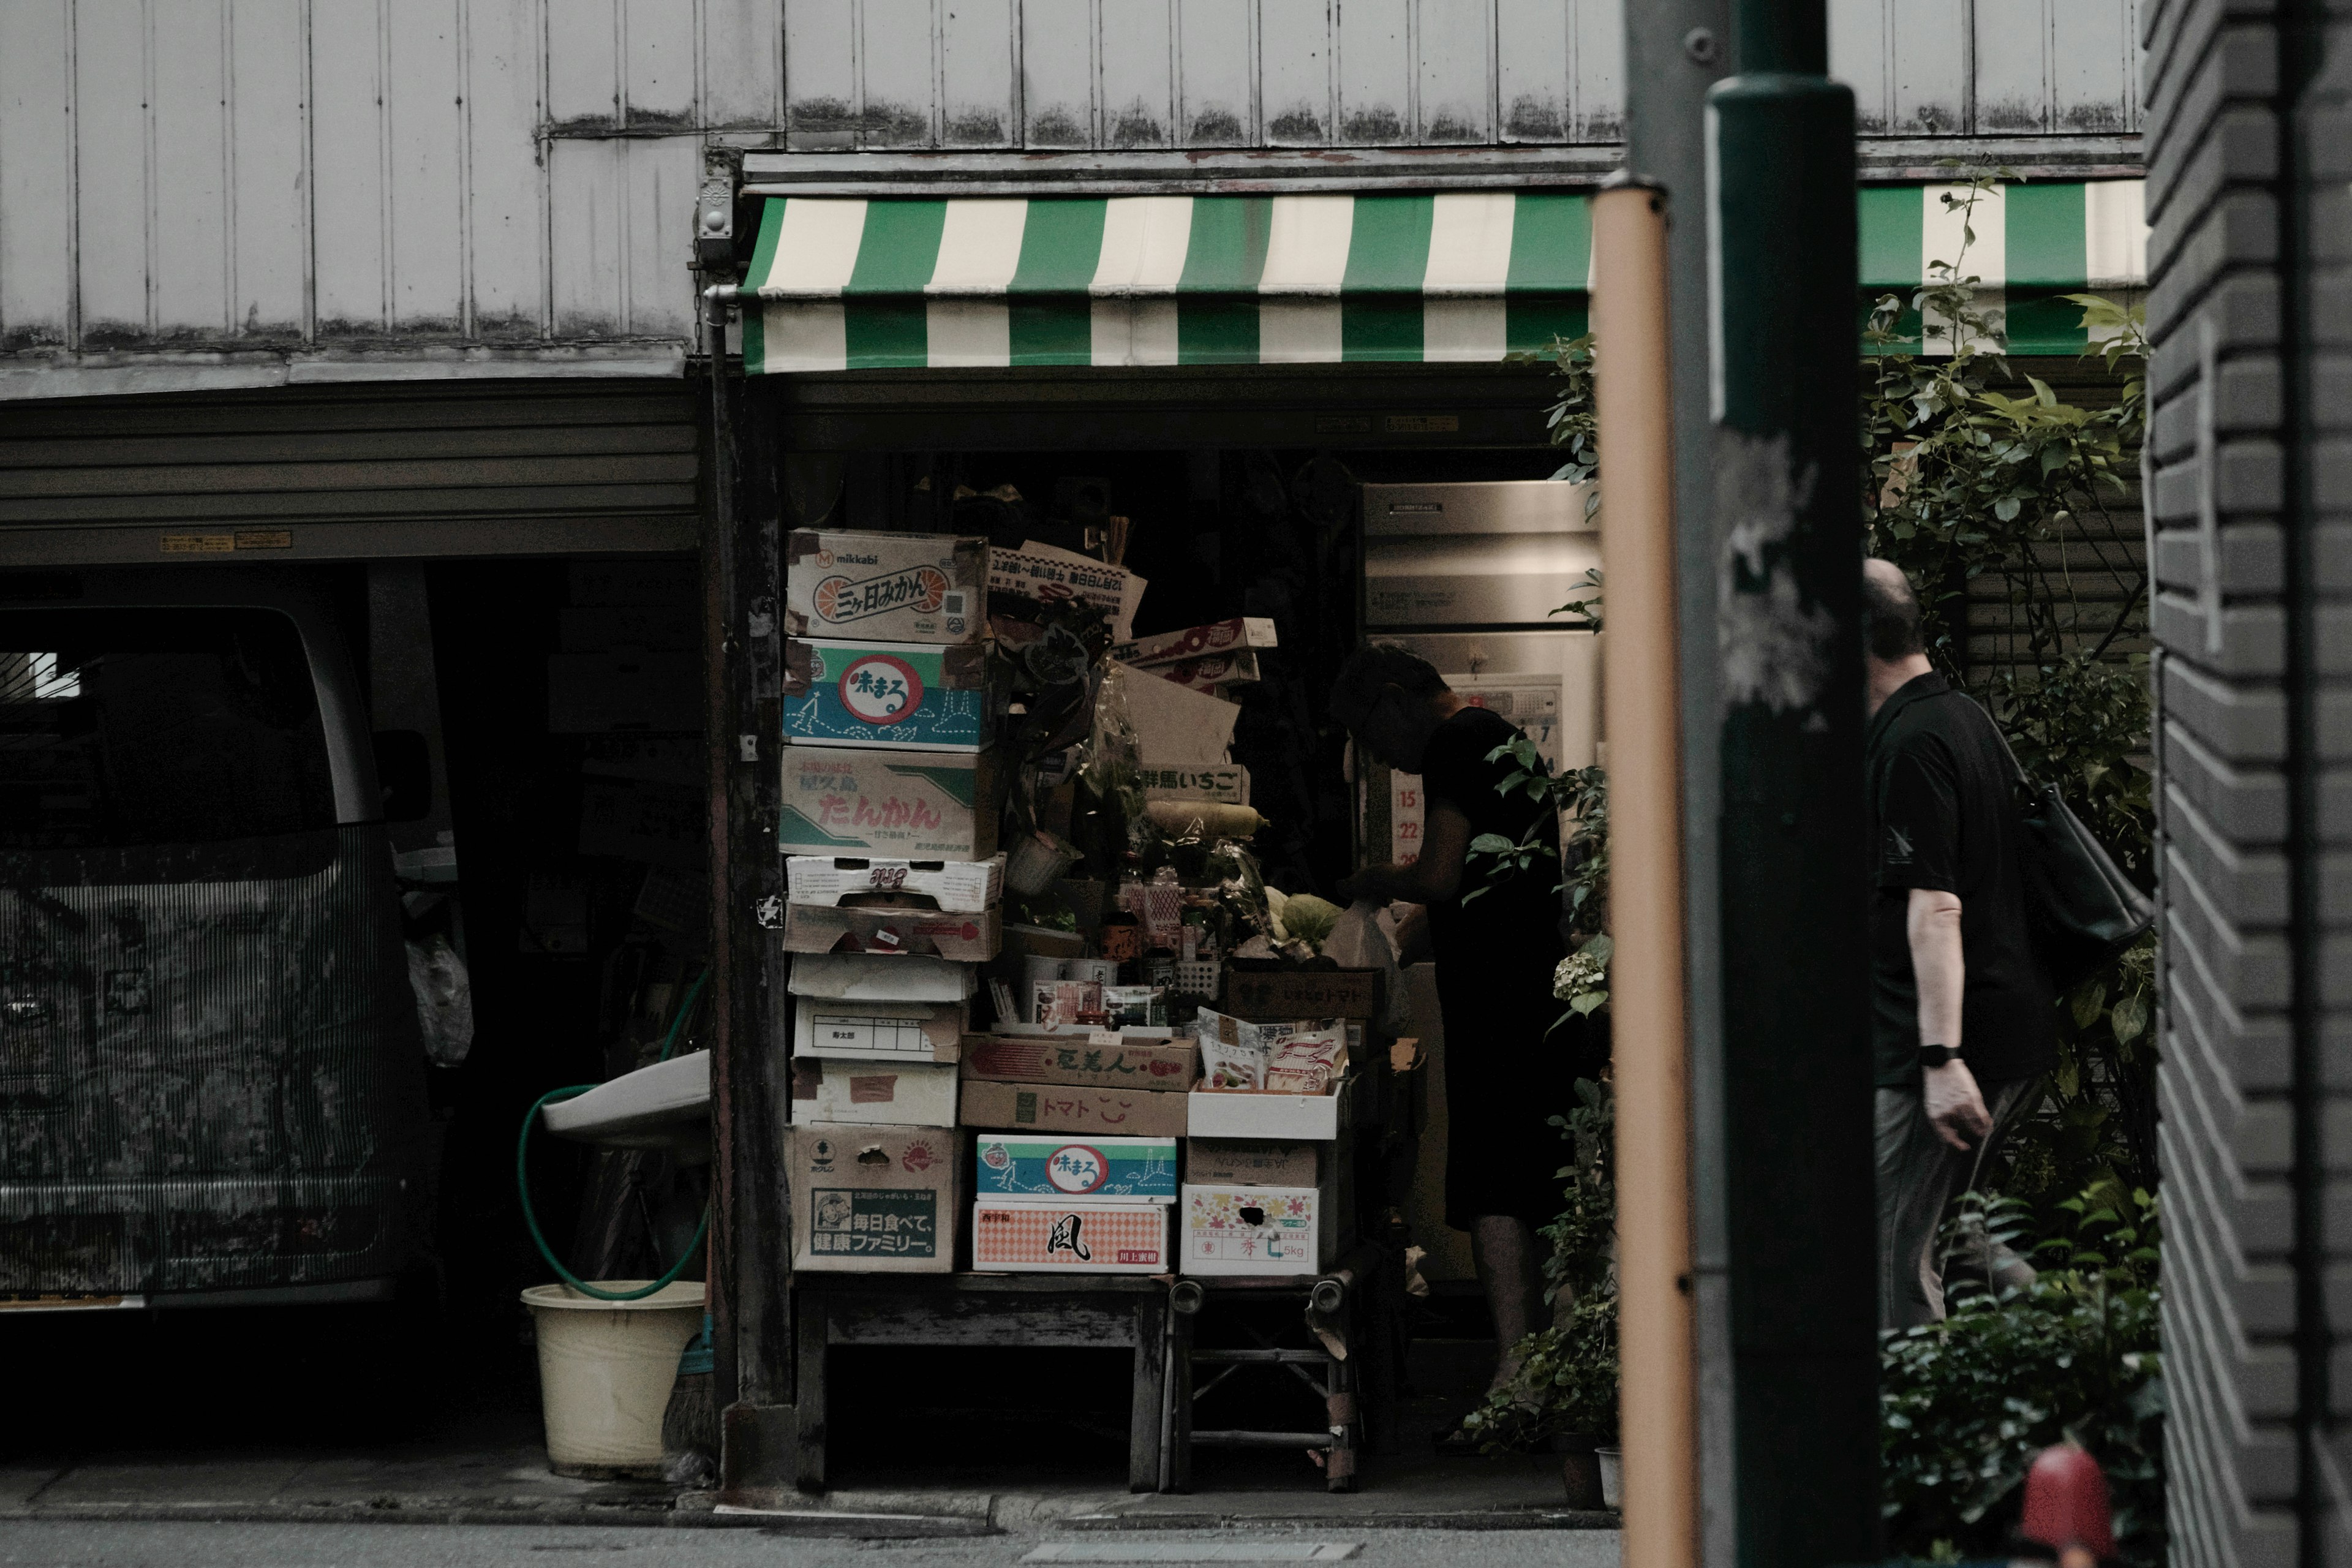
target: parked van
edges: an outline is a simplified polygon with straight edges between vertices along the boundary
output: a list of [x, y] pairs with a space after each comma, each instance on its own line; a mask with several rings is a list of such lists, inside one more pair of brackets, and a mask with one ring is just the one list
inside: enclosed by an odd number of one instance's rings
[[383, 1300], [419, 1251], [425, 1110], [416, 1010], [407, 980], [399, 902], [365, 704], [328, 602], [300, 572], [191, 567], [0, 576], [0, 1305], [278, 1304]]

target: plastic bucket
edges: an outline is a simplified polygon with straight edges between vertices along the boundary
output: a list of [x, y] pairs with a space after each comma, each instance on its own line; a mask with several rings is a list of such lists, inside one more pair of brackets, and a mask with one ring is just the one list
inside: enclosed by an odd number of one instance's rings
[[[705, 1288], [700, 1281], [678, 1281], [643, 1300], [621, 1302], [600, 1301], [562, 1284], [533, 1287], [520, 1293], [534, 1316], [547, 1447], [551, 1468], [558, 1474], [600, 1479], [659, 1477], [663, 1458], [662, 1426], [682, 1353], [702, 1326]], [[593, 1281], [613, 1291], [642, 1288], [646, 1280]]]

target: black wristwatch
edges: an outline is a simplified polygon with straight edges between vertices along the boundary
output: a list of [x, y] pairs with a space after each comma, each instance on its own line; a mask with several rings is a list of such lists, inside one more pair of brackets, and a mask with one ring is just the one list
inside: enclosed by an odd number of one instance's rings
[[1959, 1060], [1962, 1054], [1958, 1048], [1942, 1045], [1923, 1045], [1917, 1047], [1918, 1064], [1924, 1068], [1940, 1068]]

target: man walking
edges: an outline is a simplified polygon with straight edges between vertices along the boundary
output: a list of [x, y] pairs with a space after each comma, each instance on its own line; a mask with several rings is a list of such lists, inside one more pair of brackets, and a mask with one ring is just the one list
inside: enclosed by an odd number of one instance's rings
[[1934, 671], [1923, 649], [1920, 605], [1900, 569], [1882, 559], [1864, 562], [1867, 697], [1866, 784], [1875, 894], [1873, 909], [1873, 1003], [1880, 1326], [1912, 1327], [1944, 1317], [1944, 1289], [1935, 1237], [1946, 1205], [1971, 1184], [2055, 1057], [2054, 994], [2031, 944], [2019, 858], [2019, 826], [2006, 749], [1985, 710]]

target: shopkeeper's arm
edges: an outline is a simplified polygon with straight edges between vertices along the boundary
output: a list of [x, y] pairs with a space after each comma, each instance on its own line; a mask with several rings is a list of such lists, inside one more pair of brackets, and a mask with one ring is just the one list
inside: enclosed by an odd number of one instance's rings
[[1423, 904], [1454, 900], [1462, 887], [1471, 832], [1467, 817], [1445, 800], [1432, 799], [1427, 804], [1421, 856], [1412, 864], [1387, 864], [1370, 867], [1343, 880], [1337, 889], [1343, 898], [1384, 902], [1399, 900]]

